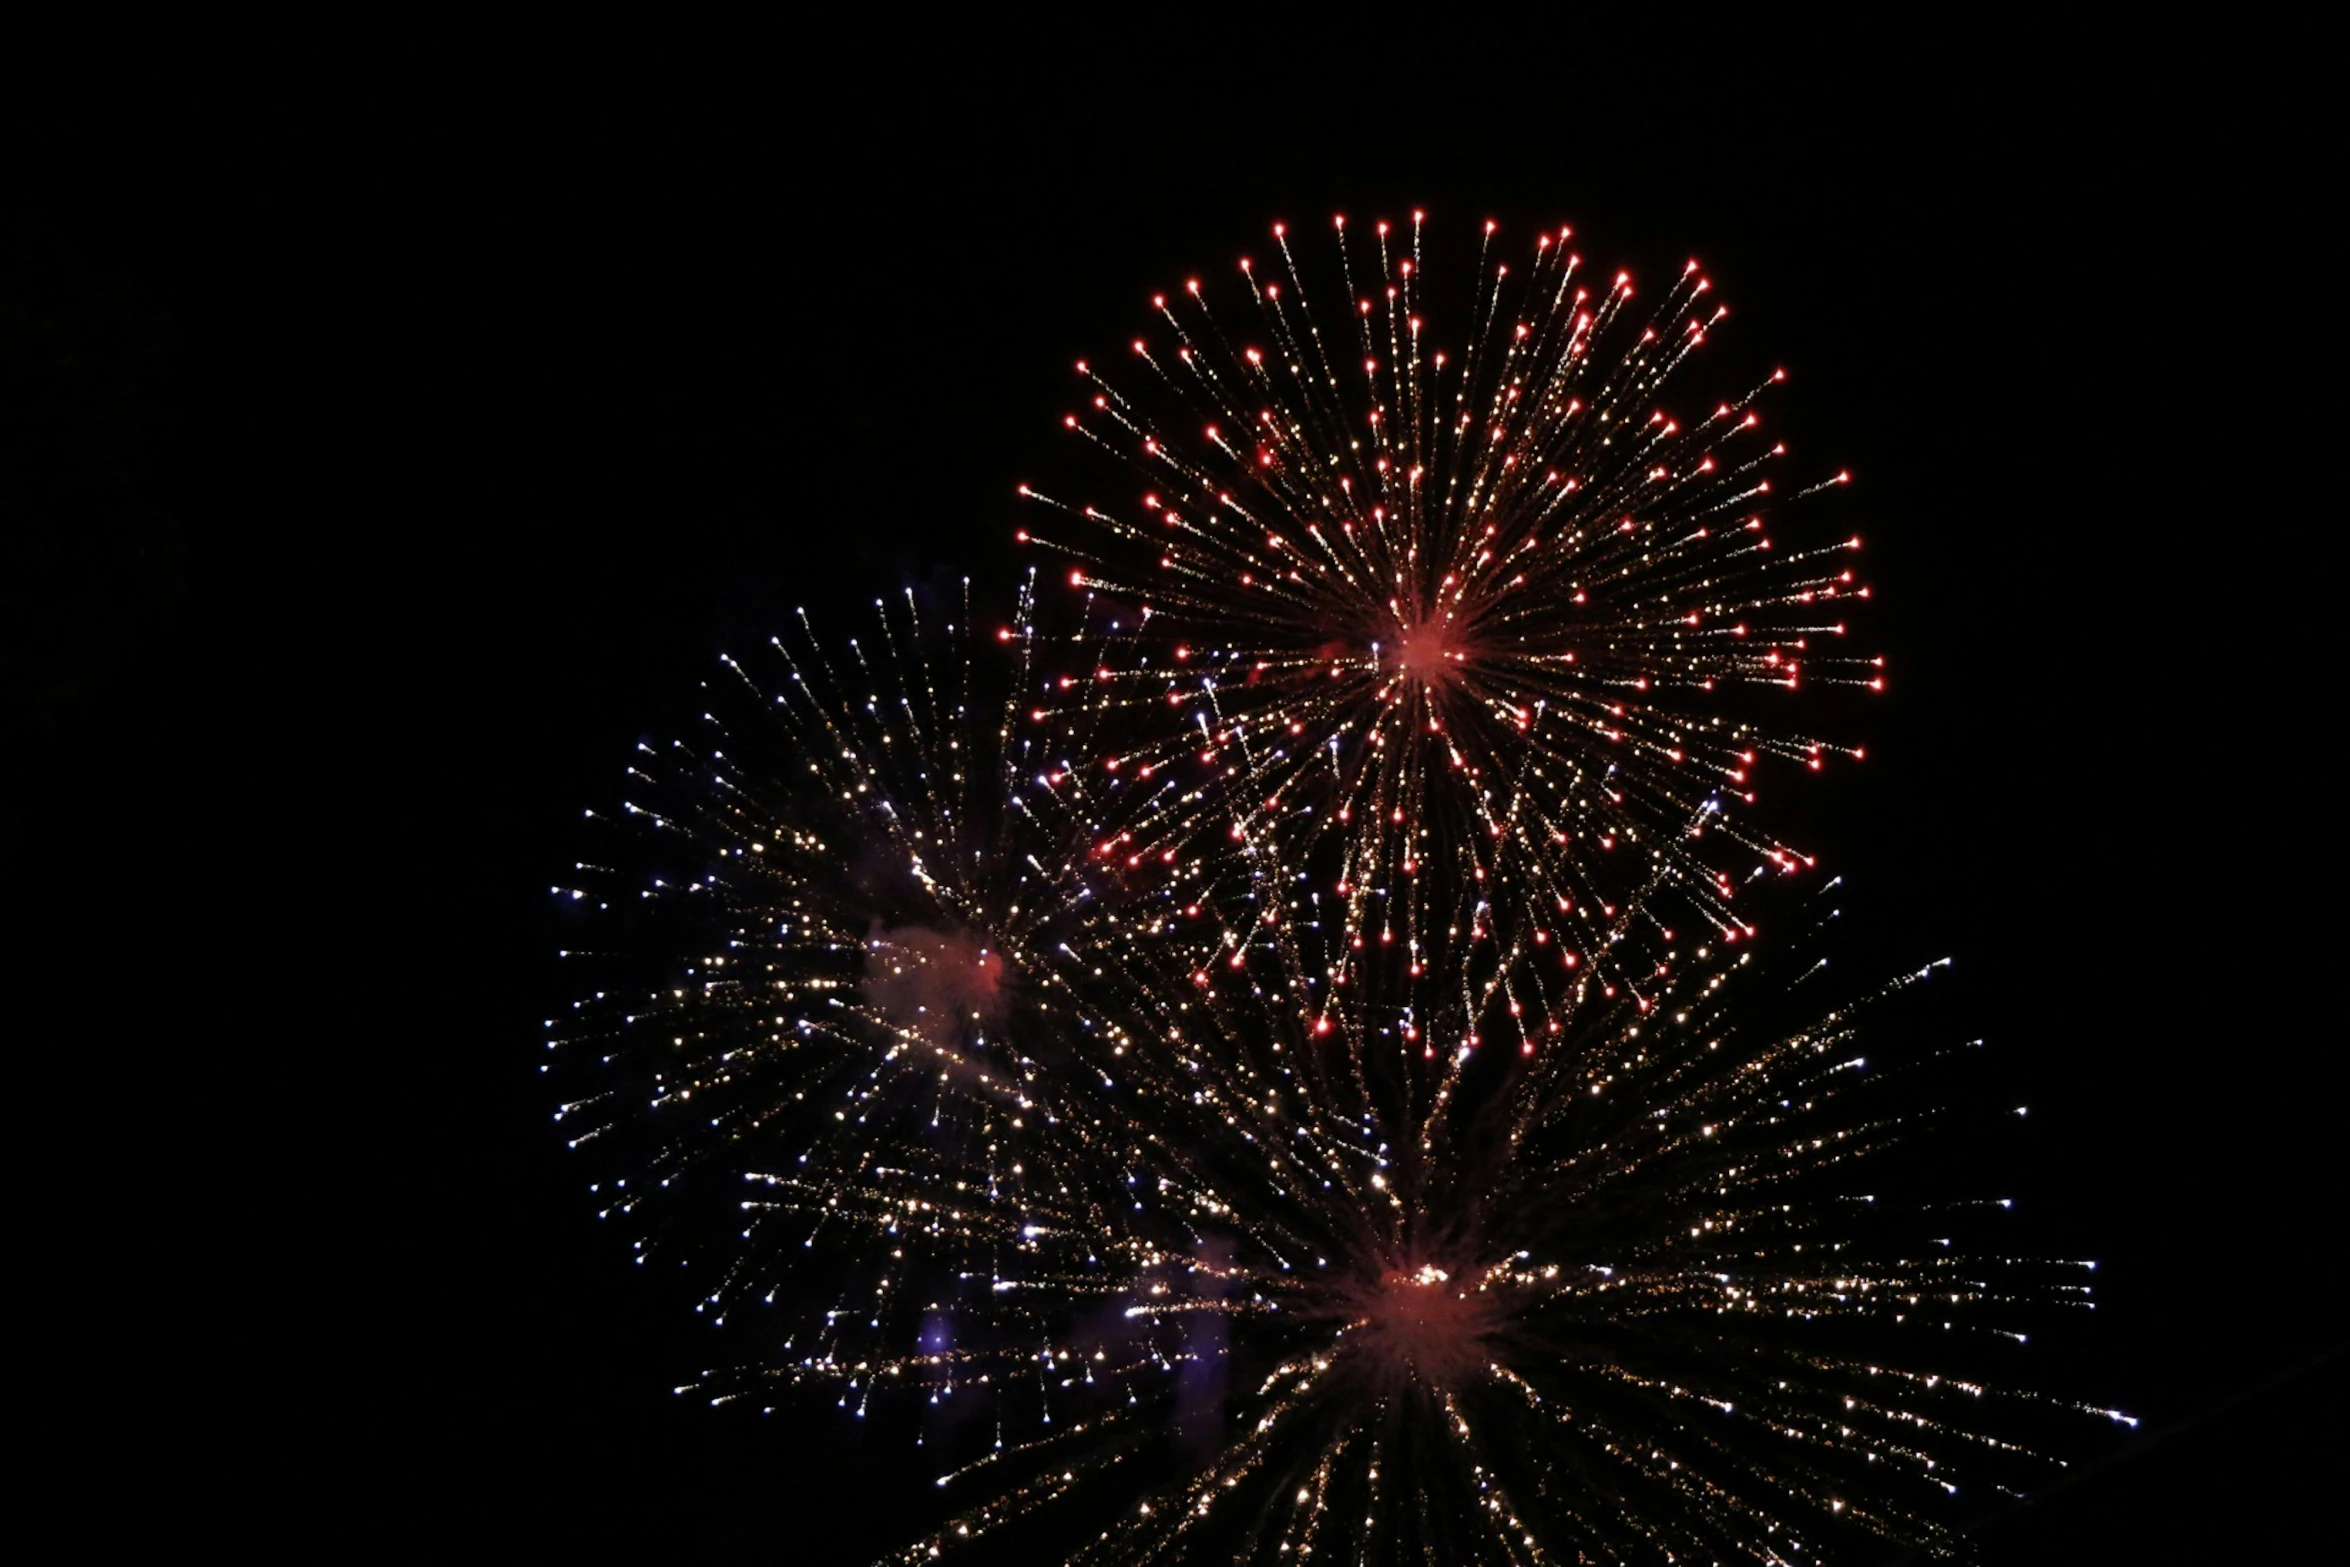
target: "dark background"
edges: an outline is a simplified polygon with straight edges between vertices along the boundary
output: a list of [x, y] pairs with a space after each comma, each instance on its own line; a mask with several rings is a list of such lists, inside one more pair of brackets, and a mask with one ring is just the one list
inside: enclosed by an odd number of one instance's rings
[[792, 1421], [689, 1408], [665, 1389], [702, 1364], [681, 1292], [628, 1267], [560, 1154], [533, 1057], [558, 989], [545, 891], [635, 739], [678, 727], [713, 653], [800, 603], [851, 602], [952, 568], [1005, 577], [1013, 484], [1050, 456], [1074, 358], [1130, 337], [1150, 293], [1332, 212], [1575, 227], [1586, 255], [1657, 278], [1703, 256], [1750, 351], [1790, 365], [1793, 438], [1857, 473], [1893, 693], [1853, 721], [1870, 763], [1780, 796], [1776, 818], [1861, 886], [1885, 966], [1955, 954], [1957, 1011], [1998, 1046], [1984, 1068], [2034, 1114], [1986, 1175], [2050, 1249], [2102, 1258], [2099, 1329], [2036, 1348], [2030, 1376], [2145, 1417], [2114, 1458], [1987, 1529], [1994, 1561], [2277, 1559], [2318, 1526], [2340, 1461], [2338, 1050], [2330, 940], [2340, 857], [2319, 775], [2339, 705], [2320, 657], [2333, 435], [2297, 436], [2323, 308], [2295, 216], [2315, 187], [2289, 89], [2200, 39], [2090, 34], [1813, 39], [1770, 31], [1604, 44], [1568, 20], [1453, 36], [1289, 35], [1193, 16], [1158, 36], [724, 41], [320, 49], [306, 76], [235, 82], [153, 60], [19, 113], [6, 243], [12, 431], [5, 821], [18, 1105], [36, 1167], [18, 1181], [16, 1266], [51, 1461], [139, 1498], [75, 1522], [98, 1540], [152, 1528], [322, 1556], [857, 1560], [902, 1537], [907, 1454], [817, 1401]]

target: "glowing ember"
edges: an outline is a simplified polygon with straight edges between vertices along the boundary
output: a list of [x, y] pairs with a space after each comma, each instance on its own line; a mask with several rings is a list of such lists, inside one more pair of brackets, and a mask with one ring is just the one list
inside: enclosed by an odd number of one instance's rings
[[1395, 665], [1431, 690], [1441, 690], [1450, 686], [1469, 658], [1466, 643], [1449, 616], [1439, 615], [1401, 628], [1395, 647]]
[[1358, 1323], [1346, 1340], [1349, 1351], [1360, 1357], [1366, 1373], [1385, 1388], [1413, 1382], [1435, 1389], [1464, 1387], [1486, 1370], [1488, 1341], [1504, 1328], [1507, 1312], [1503, 1293], [1467, 1274], [1457, 1281], [1450, 1271], [1431, 1264], [1393, 1268], [1341, 1292], [1341, 1298]]
[[1009, 1001], [1009, 975], [1002, 956], [966, 930], [913, 927], [887, 928], [876, 925], [869, 939], [864, 991], [878, 1013], [895, 1028], [919, 1035], [936, 1044], [952, 1044], [976, 1027], [1003, 1023]]

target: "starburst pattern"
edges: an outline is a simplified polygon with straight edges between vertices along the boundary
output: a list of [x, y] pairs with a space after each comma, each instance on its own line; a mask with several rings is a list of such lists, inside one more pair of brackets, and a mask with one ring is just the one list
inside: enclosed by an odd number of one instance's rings
[[1501, 258], [1491, 223], [1451, 350], [1423, 271], [1422, 214], [1404, 231], [1335, 229], [1339, 310], [1316, 306], [1285, 228], [1274, 227], [1275, 265], [1241, 260], [1239, 309], [1220, 312], [1200, 281], [1154, 300], [1156, 331], [1133, 342], [1131, 377], [1081, 362], [1089, 399], [1066, 427], [1127, 476], [1123, 500], [1085, 504], [1022, 486], [1040, 512], [1021, 542], [1068, 556], [1071, 589], [1122, 608], [1117, 632], [1090, 623], [1040, 723], [1080, 711], [1123, 715], [1105, 771], [1170, 782], [1102, 848], [1106, 856], [1240, 858], [1215, 884], [1254, 889], [1263, 914], [1287, 910], [1300, 883], [1314, 891], [1313, 917], [1230, 928], [1232, 952], [1285, 945], [1300, 1013], [1327, 1024], [1337, 994], [1369, 987], [1417, 1038], [1503, 1036], [1530, 1050], [1593, 993], [1648, 1001], [1659, 953], [1697, 932], [1730, 943], [1754, 933], [1734, 894], [1759, 866], [1792, 872], [1809, 858], [1746, 822], [1759, 772], [1774, 761], [1814, 770], [1845, 749], [1786, 729], [1755, 697], [1813, 686], [1883, 687], [1882, 659], [1840, 651], [1849, 612], [1869, 596], [1852, 569], [1859, 539], [1774, 509], [1844, 484], [1846, 473], [1794, 470], [1757, 406], [1784, 375], [1678, 412], [1689, 362], [1727, 314], [1694, 261], [1642, 312], [1627, 274], [1592, 282], [1565, 229], [1537, 236], [1520, 265]]

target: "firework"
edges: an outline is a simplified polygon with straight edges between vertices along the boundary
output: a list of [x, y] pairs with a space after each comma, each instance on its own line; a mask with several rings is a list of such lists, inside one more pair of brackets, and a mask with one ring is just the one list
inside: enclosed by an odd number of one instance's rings
[[933, 634], [907, 605], [837, 660], [812, 639], [725, 664], [697, 743], [645, 748], [604, 846], [559, 895], [592, 910], [591, 986], [553, 1029], [561, 1066], [595, 1085], [564, 1108], [567, 1136], [605, 1159], [604, 1212], [694, 1266], [732, 1353], [681, 1391], [800, 1416], [819, 1389], [846, 1409], [917, 1400], [949, 1521], [906, 1549], [916, 1562], [983, 1540], [1084, 1561], [1815, 1559], [1844, 1543], [1895, 1540], [1955, 1554], [1967, 1500], [2049, 1472], [2034, 1450], [2049, 1406], [2003, 1390], [2024, 1322], [2087, 1297], [2081, 1270], [2013, 1258], [1980, 1234], [1995, 1204], [1923, 1207], [1863, 1177], [1928, 1118], [1915, 1084], [1936, 1053], [1860, 1043], [1861, 1006], [1802, 1010], [1816, 968], [1769, 976], [1751, 941], [1669, 945], [1642, 995], [1594, 996], [1543, 1052], [1394, 1049], [1405, 1023], [1342, 992], [1328, 1031], [1289, 1004], [1278, 975], [1204, 986], [1215, 863], [1101, 853], [1155, 810], [1156, 791], [1089, 783], [1107, 736], [1033, 721], [1030, 617], [1012, 616], [1010, 696], [975, 695], [969, 609]]
[[[1859, 539], [1778, 515], [1775, 504], [1842, 486], [1846, 473], [1794, 470], [1757, 406], [1784, 375], [1678, 406], [1687, 363], [1726, 316], [1694, 261], [1643, 311], [1627, 274], [1590, 282], [1564, 228], [1505, 261], [1488, 223], [1462, 321], [1447, 327], [1423, 277], [1422, 214], [1404, 231], [1334, 229], [1338, 307], [1311, 300], [1287, 232], [1275, 226], [1273, 264], [1240, 261], [1238, 310], [1222, 314], [1198, 280], [1154, 301], [1155, 331], [1132, 342], [1131, 373], [1079, 363], [1089, 398], [1066, 427], [1125, 474], [1117, 503], [1080, 504], [1022, 486], [1038, 511], [1020, 541], [1067, 556], [1066, 583], [1123, 622], [1081, 627], [1069, 678], [1034, 721], [1118, 713], [1120, 745], [1095, 765], [1156, 794], [1105, 853], [1235, 861], [1211, 880], [1254, 892], [1254, 910], [1217, 909], [1235, 965], [1256, 954], [1287, 970], [1301, 1016], [1392, 1015], [1431, 1053], [1450, 1036], [1536, 1048], [1588, 998], [1650, 1000], [1660, 951], [1754, 934], [1734, 895], [1759, 872], [1806, 867], [1808, 857], [1746, 824], [1760, 771], [1774, 762], [1815, 770], [1848, 749], [1790, 731], [1755, 698], [1815, 686], [1883, 687], [1882, 659], [1841, 652], [1849, 612], [1869, 596], [1852, 569]], [[1348, 989], [1383, 997], [1383, 1008], [1331, 1005]]]
[[[581, 860], [557, 898], [594, 912], [597, 946], [564, 952], [603, 984], [549, 1029], [601, 1069], [593, 1090], [561, 1107], [573, 1147], [624, 1143], [613, 1178], [596, 1186], [605, 1215], [633, 1222], [642, 1261], [675, 1235], [693, 1252], [738, 1229], [745, 1163], [827, 1121], [783, 1181], [825, 1188], [901, 1135], [936, 1144], [990, 1191], [1020, 1186], [993, 1158], [1078, 1054], [1075, 1034], [1102, 1021], [1067, 995], [1074, 978], [1115, 988], [1103, 969], [1165, 924], [1095, 868], [1077, 824], [1095, 815], [1078, 771], [1017, 730], [1002, 694], [974, 695], [970, 606], [929, 627], [911, 593], [897, 610], [876, 600], [875, 634], [832, 656], [813, 635], [776, 639], [755, 658], [725, 657], [695, 740], [639, 745], [620, 810], [587, 813], [611, 859]], [[775, 1252], [753, 1228], [704, 1308], [719, 1313], [746, 1291], [763, 1296], [798, 1259]], [[1028, 626], [1026, 593], [1014, 623]]]

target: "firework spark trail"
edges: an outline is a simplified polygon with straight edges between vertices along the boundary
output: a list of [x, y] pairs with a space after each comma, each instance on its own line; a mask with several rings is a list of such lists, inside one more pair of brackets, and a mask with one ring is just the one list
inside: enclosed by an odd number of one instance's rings
[[1543, 1052], [1476, 1052], [1452, 1035], [1427, 1073], [1390, 1013], [1343, 993], [1310, 1017], [1283, 1004], [1297, 973], [1199, 985], [1230, 932], [1186, 910], [1216, 901], [1211, 863], [1103, 854], [1166, 790], [1086, 779], [1116, 708], [1074, 702], [1040, 726], [1022, 704], [1044, 682], [1025, 605], [999, 637], [1014, 662], [1005, 702], [974, 696], [969, 607], [933, 630], [909, 603], [837, 657], [812, 638], [723, 666], [698, 744], [644, 748], [604, 850], [559, 894], [594, 909], [593, 987], [554, 1029], [562, 1067], [595, 1083], [563, 1110], [566, 1132], [619, 1173], [598, 1184], [606, 1213], [696, 1266], [733, 1356], [680, 1391], [778, 1409], [817, 1387], [854, 1412], [891, 1395], [929, 1401], [941, 1492], [962, 1509], [908, 1561], [1010, 1530], [1081, 1529], [1084, 1561], [1279, 1560], [1312, 1550], [1359, 1560], [1806, 1559], [1854, 1537], [1960, 1550], [1948, 1489], [2030, 1484], [2047, 1409], [2001, 1388], [2020, 1322], [2085, 1299], [2075, 1276], [1976, 1240], [1997, 1206], [1931, 1211], [1852, 1185], [1861, 1166], [1929, 1119], [1907, 1079], [1860, 1048], [1863, 1003], [1792, 1020], [1752, 943], [1705, 938], [1668, 947], [1642, 995], [1594, 996]]
[[[1627, 275], [1589, 286], [1565, 230], [1541, 235], [1515, 281], [1487, 225], [1465, 343], [1457, 355], [1435, 347], [1423, 304], [1422, 214], [1414, 213], [1405, 254], [1384, 222], [1367, 247], [1337, 224], [1352, 343], [1316, 314], [1284, 228], [1277, 280], [1244, 258], [1246, 330], [1215, 312], [1200, 282], [1154, 301], [1161, 336], [1135, 339], [1135, 389], [1082, 361], [1090, 402], [1066, 427], [1133, 477], [1132, 507], [1112, 509], [1021, 491], [1069, 527], [1038, 518], [1019, 540], [1067, 556], [1073, 589], [1129, 608], [1119, 635], [1079, 632], [1076, 690], [1032, 716], [1124, 714], [1104, 770], [1130, 780], [1185, 779], [1129, 818], [1129, 852], [1185, 859], [1237, 855], [1249, 862], [1210, 878], [1224, 889], [1251, 888], [1267, 914], [1238, 941], [1295, 973], [1286, 988], [1301, 1016], [1335, 1019], [1338, 991], [1373, 989], [1433, 1057], [1435, 1033], [1502, 1037], [1532, 1051], [1588, 999], [1642, 994], [1684, 922], [1727, 942], [1753, 933], [1733, 897], [1757, 865], [1793, 871], [1808, 859], [1745, 823], [1764, 758], [1816, 769], [1841, 749], [1757, 719], [1743, 692], [1825, 684], [1882, 688], [1882, 660], [1834, 652], [1848, 603], [1869, 596], [1850, 569], [1857, 538], [1801, 543], [1772, 537], [1786, 447], [1761, 435], [1757, 403], [1780, 373], [1685, 423], [1657, 401], [1725, 315], [1694, 262], [1642, 316]], [[1304, 919], [1283, 919], [1298, 876], [1316, 893]]]

